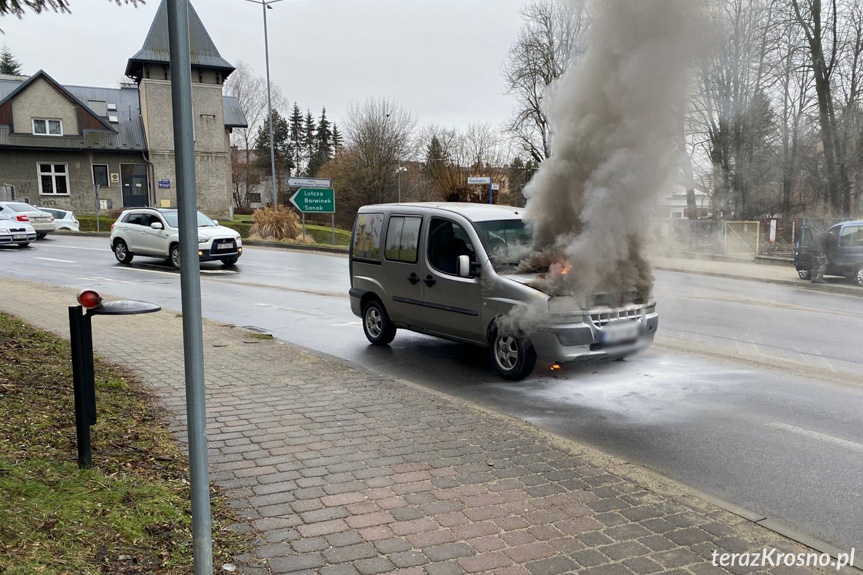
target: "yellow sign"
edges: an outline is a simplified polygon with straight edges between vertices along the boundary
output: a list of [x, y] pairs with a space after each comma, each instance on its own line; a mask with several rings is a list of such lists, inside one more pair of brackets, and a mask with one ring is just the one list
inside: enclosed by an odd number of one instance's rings
[[160, 202], [160, 207], [163, 208], [170, 208], [171, 206], [171, 200], [169, 199], [161, 199]]

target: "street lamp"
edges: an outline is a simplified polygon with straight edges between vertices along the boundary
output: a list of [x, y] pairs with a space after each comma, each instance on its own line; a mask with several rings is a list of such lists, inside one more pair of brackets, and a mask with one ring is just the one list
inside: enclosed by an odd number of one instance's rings
[[265, 46], [266, 77], [267, 85], [267, 94], [269, 125], [270, 152], [271, 160], [272, 186], [273, 202], [274, 210], [278, 211], [278, 202], [274, 146], [273, 117], [271, 97], [270, 75], [268, 45], [267, 20], [267, 10], [272, 9], [272, 5], [283, 0], [245, 0], [249, 2], [262, 5]]
[[401, 203], [401, 173], [407, 171], [407, 168], [402, 166], [397, 167], [398, 183], [398, 203]]

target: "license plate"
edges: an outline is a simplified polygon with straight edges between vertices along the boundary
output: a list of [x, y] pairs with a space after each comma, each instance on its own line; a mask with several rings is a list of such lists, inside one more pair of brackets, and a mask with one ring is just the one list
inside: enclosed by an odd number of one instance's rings
[[17, 241], [26, 240], [28, 236], [24, 235], [13, 235], [12, 238], [13, 241]]
[[637, 338], [639, 331], [639, 323], [635, 321], [625, 321], [621, 322], [612, 322], [603, 327], [600, 332], [600, 343], [605, 344], [615, 344], [633, 340]]
[[231, 243], [220, 243], [217, 245], [217, 249], [230, 249], [233, 247]]

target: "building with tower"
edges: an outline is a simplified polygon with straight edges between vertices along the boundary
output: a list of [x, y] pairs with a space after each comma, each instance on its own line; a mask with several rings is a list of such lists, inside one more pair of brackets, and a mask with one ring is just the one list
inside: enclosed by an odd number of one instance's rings
[[[95, 213], [97, 202], [108, 211], [140, 206], [175, 207], [178, 191], [175, 184], [173, 127], [166, 0], [162, 0], [141, 49], [128, 60], [125, 73], [132, 81], [114, 89], [60, 84], [42, 70], [28, 77], [0, 76], [0, 200], [26, 200], [35, 205], [70, 209], [80, 214]], [[189, 15], [197, 195], [198, 208], [213, 216], [228, 215], [232, 201], [230, 131], [247, 124], [237, 98], [222, 95], [224, 82], [234, 69], [219, 53], [196, 11], [191, 7]], [[97, 199], [94, 186], [99, 186]]]

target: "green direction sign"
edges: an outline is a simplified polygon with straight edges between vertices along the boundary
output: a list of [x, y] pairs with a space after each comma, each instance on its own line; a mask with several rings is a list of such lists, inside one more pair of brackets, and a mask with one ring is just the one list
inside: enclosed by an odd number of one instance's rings
[[304, 213], [335, 213], [335, 197], [333, 188], [300, 188], [289, 200], [295, 205], [297, 209]]

